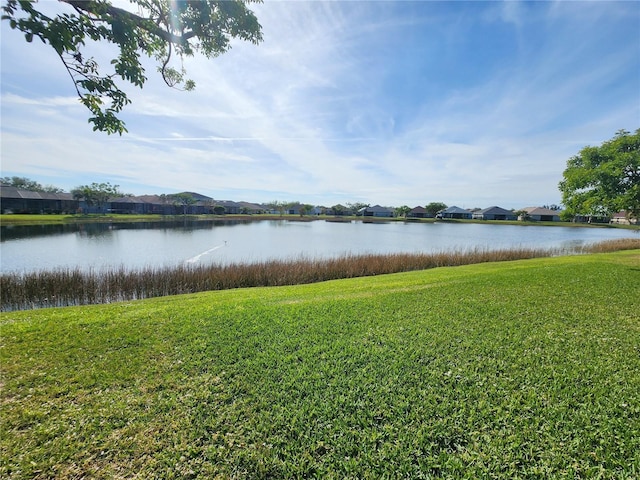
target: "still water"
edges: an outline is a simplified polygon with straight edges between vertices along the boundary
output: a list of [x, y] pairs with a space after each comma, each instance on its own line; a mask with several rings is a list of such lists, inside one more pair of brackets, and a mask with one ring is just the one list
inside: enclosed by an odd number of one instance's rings
[[153, 266], [170, 266], [189, 264], [256, 262], [269, 259], [312, 258], [326, 258], [349, 254], [415, 252], [465, 251], [478, 248], [485, 249], [516, 248], [521, 247], [566, 248], [617, 238], [638, 238], [640, 231], [623, 229], [526, 226], [437, 222], [433, 223], [390, 222], [382, 223], [308, 221], [267, 220], [263, 221], [216, 221], [127, 224], [99, 224], [32, 226], [0, 226], [0, 264], [2, 272], [26, 272], [63, 268], [77, 268], [98, 271], [106, 268], [124, 266], [131, 269]]

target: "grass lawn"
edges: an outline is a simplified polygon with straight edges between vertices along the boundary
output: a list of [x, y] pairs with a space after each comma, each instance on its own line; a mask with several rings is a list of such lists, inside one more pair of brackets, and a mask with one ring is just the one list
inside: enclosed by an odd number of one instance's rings
[[0, 313], [2, 388], [1, 393], [0, 478], [273, 478], [411, 478], [640, 478], [640, 250], [473, 265], [287, 287], [229, 290], [108, 305]]

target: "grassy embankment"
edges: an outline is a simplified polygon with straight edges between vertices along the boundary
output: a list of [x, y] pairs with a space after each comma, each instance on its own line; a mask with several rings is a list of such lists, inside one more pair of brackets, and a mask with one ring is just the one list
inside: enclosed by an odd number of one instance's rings
[[637, 305], [640, 286], [640, 249], [624, 252], [489, 263], [286, 287], [233, 290], [98, 306], [1, 313], [2, 423], [0, 476], [4, 478], [284, 478], [638, 478], [640, 474], [640, 316]]

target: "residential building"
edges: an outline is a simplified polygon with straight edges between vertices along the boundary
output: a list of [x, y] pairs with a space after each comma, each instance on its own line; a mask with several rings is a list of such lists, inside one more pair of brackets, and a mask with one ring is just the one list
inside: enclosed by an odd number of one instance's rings
[[526, 207], [521, 210], [526, 212], [529, 220], [538, 221], [560, 221], [560, 211], [556, 210], [551, 210], [547, 208], [541, 207]]
[[434, 216], [430, 214], [429, 214], [425, 208], [420, 206], [416, 206], [408, 213], [408, 217], [415, 218], [431, 218]]
[[449, 219], [472, 219], [472, 213], [465, 209], [455, 206], [451, 206], [437, 213], [436, 218]]
[[379, 205], [374, 206], [361, 208], [358, 212], [358, 215], [376, 217], [394, 217], [394, 210], [386, 207], [383, 207]]
[[489, 220], [517, 220], [517, 215], [512, 211], [507, 210], [498, 206], [493, 206], [477, 211], [472, 214], [472, 219]]

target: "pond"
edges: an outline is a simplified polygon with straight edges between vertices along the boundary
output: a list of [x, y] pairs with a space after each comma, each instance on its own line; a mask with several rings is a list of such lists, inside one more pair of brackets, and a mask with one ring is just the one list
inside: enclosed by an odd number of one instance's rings
[[348, 254], [418, 252], [466, 251], [476, 249], [498, 249], [528, 247], [541, 248], [568, 248], [610, 239], [639, 237], [640, 231], [610, 228], [551, 227], [442, 222], [429, 223], [411, 222], [395, 222], [365, 223], [361, 221], [348, 222], [271, 220], [253, 221], [233, 221], [203, 221], [54, 225], [0, 227], [0, 261], [2, 272], [27, 272], [65, 268], [77, 268], [96, 271], [121, 266], [131, 269], [153, 266], [173, 266], [181, 264], [195, 264], [257, 262], [269, 259], [298, 258], [327, 258]]

